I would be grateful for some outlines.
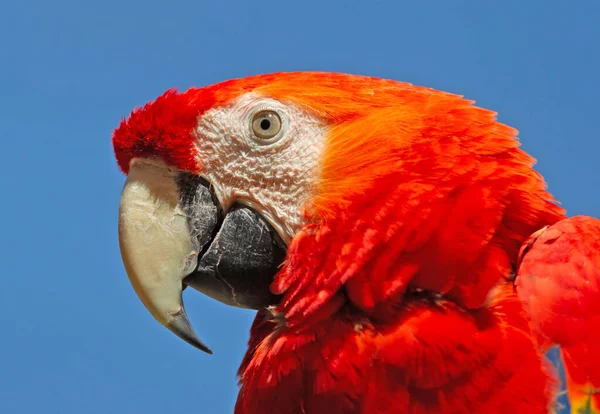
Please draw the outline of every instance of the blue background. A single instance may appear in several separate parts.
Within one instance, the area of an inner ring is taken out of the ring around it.
[[[0,312],[0,413],[231,413],[237,391],[235,373],[245,348],[252,312],[227,307],[186,290],[187,310],[202,338],[216,351],[214,357],[200,353],[155,323],[135,296],[122,267],[117,240],[117,210],[123,179],[114,162],[110,139],[112,130],[132,108],[156,97],[169,87],[201,86],[234,77],[283,70],[325,70],[367,74],[402,80],[462,94],[500,113],[500,120],[519,128],[525,149],[535,155],[551,189],[571,214],[600,215],[600,176],[598,172],[600,69],[600,3],[594,0],[573,2],[545,1],[271,1],[22,1],[3,2],[0,8],[0,114],[2,214]]]

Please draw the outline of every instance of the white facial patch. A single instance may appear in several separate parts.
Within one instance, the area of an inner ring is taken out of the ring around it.
[[[256,209],[276,230],[287,244],[304,223],[303,208],[311,196],[313,183],[317,175],[317,168],[323,149],[326,132],[326,127],[320,120],[290,103],[284,103],[251,92],[242,96],[229,105],[207,111],[199,120],[197,128],[197,143],[198,159],[203,175],[213,186],[217,197],[225,210],[229,209],[233,203],[238,202]],[[252,116],[262,110],[275,110],[281,119],[281,132],[271,139],[261,140],[252,133]]]

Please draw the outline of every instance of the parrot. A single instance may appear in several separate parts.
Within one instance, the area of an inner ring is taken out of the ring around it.
[[[576,412],[600,412],[600,301],[600,220],[589,216],[568,217],[534,166],[536,160],[522,149],[516,129],[497,121],[497,114],[459,95],[399,81],[369,76],[327,72],[281,72],[243,77],[183,91],[171,89],[125,116],[111,136],[116,162],[126,177],[120,200],[118,230],[123,265],[136,295],[155,319],[186,342],[206,352],[213,353],[192,328],[181,295],[187,286],[227,305],[257,311],[238,373],[239,388],[234,414],[296,414],[547,413],[555,410],[560,381],[545,352],[558,345],[567,371],[568,395]]]

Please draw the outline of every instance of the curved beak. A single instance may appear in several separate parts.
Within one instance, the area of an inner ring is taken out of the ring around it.
[[[158,165],[137,161],[131,168],[122,193],[119,216],[119,239],[124,266],[135,291],[153,317],[182,339],[205,352],[211,353],[207,346],[199,340],[188,320],[182,300],[183,278],[194,271],[201,248],[200,241],[193,236],[193,232],[210,235],[217,222],[217,207],[211,202],[200,205],[205,220],[201,223],[203,228],[191,229],[188,215],[181,203],[181,195],[177,180],[177,173]],[[207,200],[211,200],[210,193]]]
[[[183,285],[188,285],[220,301],[231,305],[256,309],[276,303],[277,299],[269,290],[270,283],[285,255],[285,246],[274,230],[255,211],[245,207],[235,208],[221,220],[220,209],[207,184],[202,178],[188,173],[171,170],[160,163],[134,159],[122,193],[119,215],[119,239],[124,266],[134,290],[153,317],[182,339],[201,350],[212,353],[208,347],[197,337],[187,317],[182,299]]]

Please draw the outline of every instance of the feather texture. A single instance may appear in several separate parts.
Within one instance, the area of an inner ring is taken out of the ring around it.
[[[488,307],[468,312],[449,301],[426,297],[411,297],[404,300],[393,320],[379,324],[352,307],[343,307],[306,329],[301,326],[288,329],[278,328],[276,319],[266,311],[258,315],[251,332],[250,349],[240,371],[242,386],[236,408],[236,414],[254,414],[272,412],[296,414],[329,412],[339,414],[438,413],[547,413],[557,384],[551,379],[550,369],[532,345],[528,326],[520,311],[521,307],[511,285],[507,283],[495,289]]]
[[[600,352],[600,220],[583,216],[578,216],[563,220],[549,227],[536,232],[524,245],[521,251],[520,264],[516,282],[519,294],[531,323],[541,350],[555,344],[560,345],[567,376],[567,388],[573,412],[600,413],[600,361],[597,356]]]
[[[235,413],[254,414],[271,411],[283,413],[464,413],[548,412],[555,389],[535,345],[509,280],[516,268],[519,249],[530,234],[563,218],[565,212],[552,201],[541,176],[532,169],[534,160],[517,147],[516,131],[497,122],[493,113],[474,106],[460,97],[406,84],[363,77],[323,75],[292,82],[284,76],[258,88],[260,92],[283,101],[288,100],[325,119],[331,127],[314,195],[305,212],[313,223],[298,233],[289,246],[286,264],[271,286],[283,299],[272,315],[260,314],[251,334],[250,350],[240,370],[242,388]],[[435,291],[435,300],[422,302],[414,298]]]

